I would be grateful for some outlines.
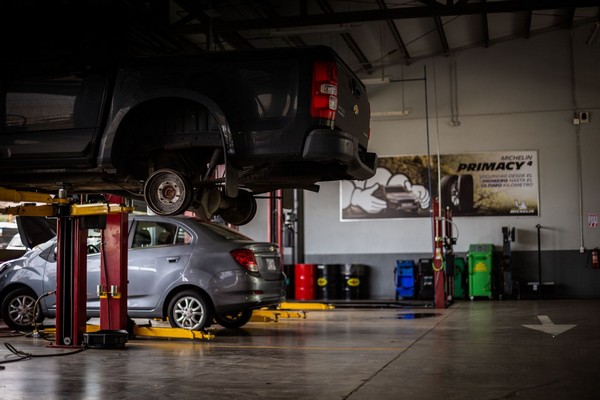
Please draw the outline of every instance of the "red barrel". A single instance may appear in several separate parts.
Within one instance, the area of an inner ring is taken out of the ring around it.
[[[315,297],[315,264],[296,264],[294,269],[295,273],[295,300],[313,300]]]

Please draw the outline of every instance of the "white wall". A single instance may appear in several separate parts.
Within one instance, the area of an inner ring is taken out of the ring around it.
[[[554,31],[529,38],[504,42],[490,47],[470,50],[456,55],[458,112],[459,126],[450,126],[451,72],[452,57],[439,57],[399,68],[389,68],[383,73],[397,79],[420,79],[427,75],[430,151],[436,153],[438,137],[440,154],[504,150],[537,150],[539,159],[540,197],[540,217],[455,217],[460,236],[455,251],[467,251],[470,243],[487,243],[502,244],[501,226],[517,227],[517,238],[513,250],[537,250],[536,224],[542,224],[542,245],[544,250],[579,250],[583,231],[583,244],[587,250],[600,245],[600,228],[589,228],[586,221],[589,213],[600,213],[600,47],[590,47],[584,43],[591,29],[591,24],[573,30],[573,53],[571,49],[571,32],[566,30]],[[345,255],[395,253],[428,253],[431,249],[431,228],[429,219],[372,220],[340,222],[339,182],[322,183],[320,193],[305,192],[305,255],[339,255],[339,263]],[[368,87],[373,112],[401,109],[404,92],[404,106],[414,109],[408,116],[395,119],[371,119],[372,138],[369,150],[384,156],[427,154],[427,134],[424,101],[424,80]],[[241,230],[258,239],[266,237],[266,213]],[[581,138],[583,192],[583,210],[579,211],[578,155],[577,135]],[[590,111],[590,124],[576,126],[572,123],[575,109]],[[573,75],[571,66],[571,53],[575,68]]]

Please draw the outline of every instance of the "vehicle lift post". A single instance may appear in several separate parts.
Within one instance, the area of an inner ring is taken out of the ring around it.
[[[100,252],[101,256],[101,271],[99,291],[100,301],[100,330],[127,330],[128,319],[127,312],[127,270],[128,260],[127,256],[128,236],[128,217],[127,213],[106,214],[106,226],[102,231]],[[126,199],[111,195],[110,201],[124,204]]]
[[[434,250],[433,259],[434,281],[434,300],[435,308],[446,308],[452,303],[453,291],[454,260],[453,247],[457,240],[452,237],[452,212],[447,206],[444,210],[440,206],[439,199],[435,198],[433,202],[433,232],[434,240],[433,244]]]
[[[126,296],[127,280],[127,213],[131,212],[131,208],[121,205],[99,204],[87,204],[77,205],[67,198],[66,191],[61,188],[56,197],[34,192],[21,192],[0,187],[0,199],[11,202],[30,202],[47,203],[44,205],[24,204],[3,209],[1,213],[23,216],[52,217],[57,218],[57,239],[56,338],[52,347],[81,347],[84,343],[84,334],[86,330],[87,276],[87,230],[91,228],[103,228],[103,240],[107,240],[100,249],[105,268],[103,284],[111,289],[105,295],[119,300],[106,309],[103,327],[109,329],[126,330],[127,326]],[[103,318],[101,305],[101,324]]]
[[[284,192],[280,189],[270,193],[268,207],[268,228],[267,232],[269,241],[276,243],[279,245],[281,259],[283,263],[283,252],[284,248],[283,237],[283,202],[282,197]]]
[[[86,330],[87,270],[87,232],[82,225],[83,219],[69,216],[69,205],[59,205],[58,209],[63,211],[59,212],[57,224],[57,235],[56,304],[56,330],[54,347],[79,347],[83,345],[83,334]]]

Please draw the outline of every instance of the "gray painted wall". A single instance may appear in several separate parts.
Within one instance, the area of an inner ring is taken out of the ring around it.
[[[600,213],[600,61],[600,47],[591,47],[585,44],[592,25],[584,25],[570,32],[564,30],[545,33],[526,39],[519,39],[459,53],[452,57],[438,57],[402,67],[388,67],[379,75],[418,80],[368,86],[372,112],[412,108],[410,115],[393,119],[372,118],[370,150],[384,156],[427,154],[427,132],[424,81],[419,78],[427,77],[429,140],[432,155],[438,151],[442,154],[504,150],[534,150],[538,151],[540,212],[539,217],[454,217],[459,236],[455,251],[464,254],[472,243],[493,243],[499,252],[502,244],[501,227],[516,227],[517,237],[512,247],[524,280],[537,276],[537,224],[541,224],[541,244],[548,276],[562,285],[561,294],[573,297],[600,297],[600,270],[585,269],[588,248],[600,247],[600,228],[587,227],[588,213]],[[373,298],[393,298],[395,291],[393,271],[397,259],[415,259],[430,256],[432,248],[431,223],[429,219],[413,219],[340,221],[340,182],[322,183],[320,193],[305,192],[305,262],[310,263],[362,263],[370,266],[370,293]],[[259,211],[255,220],[240,230],[256,239],[263,240],[267,237],[266,201],[259,200]],[[458,126],[451,125],[452,95],[451,65],[454,61],[456,66]],[[573,125],[574,110],[590,111],[590,124]],[[582,166],[582,186],[578,180],[578,168]],[[581,165],[578,159],[578,139],[581,143]]]

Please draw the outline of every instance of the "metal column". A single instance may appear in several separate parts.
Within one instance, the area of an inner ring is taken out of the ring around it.
[[[83,335],[86,329],[86,303],[87,297],[86,293],[87,277],[87,231],[79,227],[81,219],[63,216],[58,218],[57,231],[57,252],[56,325],[56,339],[55,346],[80,347],[83,343]]]
[[[127,279],[128,259],[127,255],[128,241],[128,213],[118,213],[106,215],[106,227],[102,232],[101,254],[100,295],[100,325],[102,330],[127,330]],[[111,201],[122,201],[122,199],[117,199],[113,196]]]

